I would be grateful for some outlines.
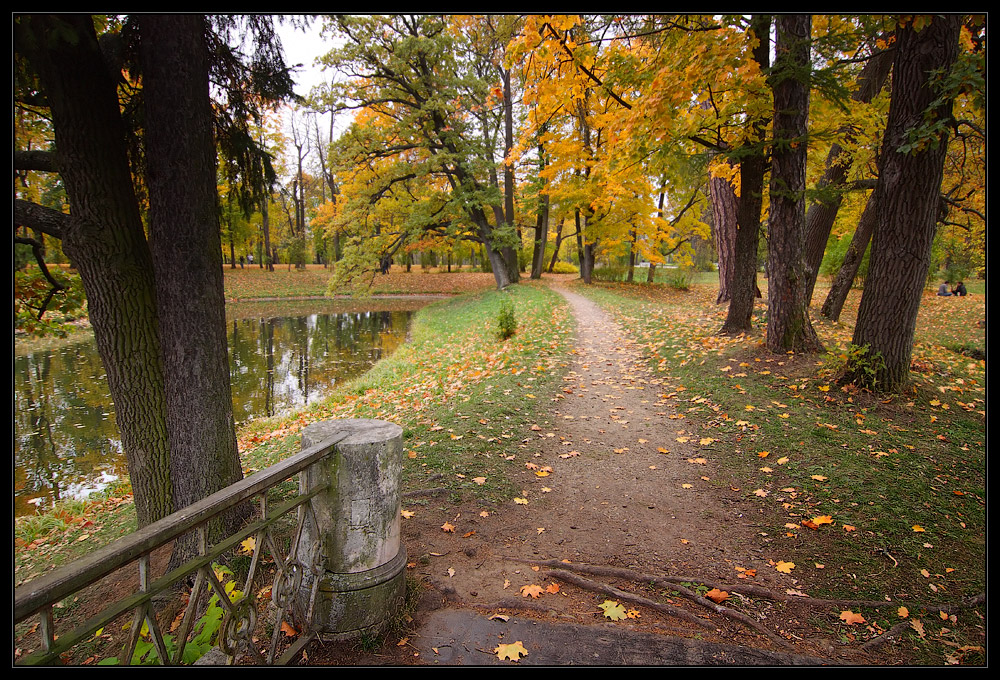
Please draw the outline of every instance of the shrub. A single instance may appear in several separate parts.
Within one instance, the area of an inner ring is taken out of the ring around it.
[[[579,273],[579,268],[571,263],[561,261],[557,261],[552,269],[553,273],[564,274],[574,274]]]
[[[517,321],[515,316],[513,303],[509,297],[504,297],[501,302],[498,318],[498,335],[501,340],[506,340],[516,334],[517,328]]]

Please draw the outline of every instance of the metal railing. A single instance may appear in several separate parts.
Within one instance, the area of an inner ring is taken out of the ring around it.
[[[226,663],[286,664],[293,659],[316,637],[309,625],[319,579],[314,577],[312,592],[306,600],[299,592],[306,569],[314,573],[318,566],[302,563],[297,553],[303,526],[312,511],[308,501],[327,487],[323,484],[303,490],[295,497],[272,504],[268,502],[267,492],[334,452],[337,443],[348,435],[343,431],[278,463],[77,560],[15,589],[14,616],[16,625],[37,616],[41,648],[16,661],[19,665],[59,664],[61,656],[123,615],[132,612],[131,628],[118,662],[130,664],[142,640],[161,665],[175,665],[185,660],[185,649],[207,600],[213,591],[225,612],[217,638]],[[65,632],[57,631],[53,610],[55,605],[116,571],[136,562],[140,584],[136,593],[105,606],[100,612]],[[238,547],[253,536],[252,558],[240,597],[233,598],[214,571],[213,562]],[[154,580],[150,568],[152,551],[192,531],[197,532],[198,556]],[[154,607],[178,582],[196,575],[179,627],[166,635]],[[207,524],[227,511],[257,498],[260,514],[235,533],[209,546]],[[270,587],[275,619],[266,623],[258,620],[258,596],[266,585],[262,581],[265,553],[274,562],[275,574]],[[294,511],[298,516],[287,554],[274,532],[275,524]],[[304,628],[294,642],[276,659],[283,627],[290,616]],[[269,649],[261,650],[255,640],[268,638],[261,631],[271,627]]]

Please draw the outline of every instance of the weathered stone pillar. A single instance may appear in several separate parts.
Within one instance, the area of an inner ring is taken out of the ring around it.
[[[331,486],[311,501],[316,524],[308,515],[298,547],[299,561],[319,569],[318,590],[313,594],[314,577],[307,567],[299,592],[299,600],[303,612],[313,611],[312,627],[327,639],[349,639],[380,630],[400,609],[404,601],[406,552],[400,541],[400,484],[402,468],[402,430],[398,425],[380,420],[353,419],[324,421],[304,428],[301,445],[303,449],[317,444],[339,432],[348,432],[349,436],[337,444],[335,452],[300,475],[301,491],[313,488],[322,481],[328,481]]]

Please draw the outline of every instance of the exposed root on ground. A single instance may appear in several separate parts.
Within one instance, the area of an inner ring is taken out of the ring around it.
[[[631,603],[638,604],[704,627],[713,627],[705,621],[678,608],[626,592],[612,586],[578,576],[580,574],[626,580],[637,584],[650,584],[666,587],[697,604],[753,630],[786,649],[791,649],[789,643],[745,614],[723,606],[682,585],[684,583],[698,583],[708,587],[749,597],[762,598],[777,602],[810,608],[837,607],[885,607],[889,605],[904,605],[910,608],[925,608],[949,614],[985,604],[985,594],[980,594],[958,603],[932,605],[913,601],[898,601],[834,599],[789,596],[770,589],[749,584],[722,584],[699,578],[662,576],[642,573],[623,568],[569,563],[557,560],[540,560],[514,559],[517,561],[549,568],[551,576],[584,589],[609,595]],[[910,621],[902,621],[884,633],[860,646],[862,651],[870,651],[897,637],[910,626]]]

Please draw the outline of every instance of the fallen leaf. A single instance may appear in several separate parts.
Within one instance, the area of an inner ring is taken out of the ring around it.
[[[497,655],[499,659],[504,660],[519,661],[520,658],[528,654],[521,641],[516,641],[515,643],[509,644],[500,644],[494,651]]]
[[[415,515],[414,511],[405,510],[401,510],[401,516],[404,518],[411,518]]]
[[[925,529],[919,525],[914,525],[911,529],[915,532],[925,532]]]
[[[531,597],[535,599],[539,598],[543,592],[543,590],[541,586],[534,584],[526,585],[521,587],[520,591],[523,597]]]
[[[782,573],[790,574],[795,565],[794,563],[790,562],[779,561],[775,566],[778,571]]]
[[[907,618],[909,615],[908,609],[904,606],[900,606],[897,611],[898,616],[901,618]]]
[[[921,638],[925,638],[924,627],[922,623],[919,619],[912,619],[910,624],[913,629]]]
[[[616,601],[607,600],[599,606],[604,612],[604,616],[614,621],[623,620],[627,617],[627,613],[623,606]]]
[[[729,593],[725,591],[719,590],[718,588],[714,588],[705,593],[705,597],[709,599],[718,604],[724,601],[729,597]]]
[[[866,621],[862,615],[849,610],[841,611],[839,618],[849,625],[853,625],[856,623],[866,623]]]
[[[478,485],[482,485],[486,482],[486,478],[484,477],[474,477],[472,481],[476,483]]]
[[[455,526],[450,523],[451,522],[445,522],[441,527],[443,531],[449,533],[453,533],[455,530]]]
[[[524,505],[528,504],[528,500],[525,498],[514,498],[514,500],[515,504],[519,504]]]

